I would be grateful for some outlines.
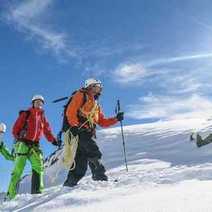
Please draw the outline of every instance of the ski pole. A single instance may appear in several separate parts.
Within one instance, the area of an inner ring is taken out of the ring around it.
[[[127,173],[128,171],[128,167],[126,153],[125,140],[123,128],[123,124],[121,120],[120,122],[121,130],[122,139],[123,149],[125,162],[126,168]],[[117,100],[117,106],[116,111],[117,113],[121,111],[120,102],[120,100]]]

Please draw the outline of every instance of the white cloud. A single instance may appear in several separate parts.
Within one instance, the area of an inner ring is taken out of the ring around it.
[[[114,71],[113,76],[115,80],[116,81],[122,84],[128,84],[137,82],[141,82],[141,80],[145,78],[150,76],[157,75],[159,74],[159,72],[157,72],[153,70],[147,70],[143,65],[139,63],[134,63],[136,64],[125,64],[121,65]],[[160,72],[160,73],[161,74],[165,73],[164,72]]]
[[[205,59],[212,58],[212,53],[207,53],[203,54],[200,54],[183,56],[166,58],[163,58],[150,61],[131,63],[127,62],[120,65],[114,70],[113,74],[115,81],[119,82],[121,84],[140,84],[141,80],[147,77],[154,76],[168,75],[168,77],[173,76],[173,72],[181,74],[181,70],[166,69],[162,68],[157,68],[157,66],[166,65],[173,63],[180,62],[182,62],[192,60]]]
[[[130,64],[119,66],[113,75],[121,77],[116,81],[124,85],[142,85],[145,91],[153,92],[155,95],[149,94],[149,95],[139,99],[139,103],[128,106],[127,116],[136,119],[170,119],[191,118],[210,117],[212,113],[212,102],[208,96],[208,88],[210,84],[208,83],[211,76],[209,61],[206,64],[187,68],[180,66],[182,68],[173,68],[172,65],[169,69],[165,66],[159,67],[162,65],[181,61],[207,58],[212,56],[212,54],[203,54],[199,55],[195,55],[165,59],[156,60],[149,62],[145,62],[144,66],[140,63]]]
[[[165,119],[170,119],[189,118],[210,117],[212,113],[212,101],[208,100],[209,99],[195,94],[189,97],[185,98],[165,96],[154,96],[150,94],[148,96],[140,98],[139,100],[139,104],[129,106],[129,109],[126,116],[136,119],[154,118]]]
[[[176,57],[164,58],[163,58],[151,61],[145,66],[150,67],[161,65],[173,63],[179,62],[192,60],[203,59],[212,58],[212,53],[202,53],[204,54],[188,55]]]
[[[21,3],[17,6],[12,9],[11,14],[14,18],[19,18],[17,19],[21,20],[21,18],[23,23],[25,18],[28,19],[26,20],[33,19],[40,16],[47,8],[52,2],[52,0],[31,0],[29,1],[25,1]]]
[[[209,62],[199,67],[195,66],[189,67],[173,68],[173,66],[164,68],[166,64],[189,60],[202,59],[212,57],[212,54],[201,54],[197,55],[194,55],[155,60],[149,62],[145,61],[145,64],[137,63],[123,64],[115,70],[114,75],[117,82],[124,85],[138,85],[146,91],[153,92],[155,95],[149,95],[139,99],[139,104],[130,105],[128,108],[127,116],[136,119],[144,119],[148,118],[163,119],[172,119],[200,117],[207,117],[212,115],[212,102],[208,97],[208,88],[210,84],[208,83],[211,76],[210,72],[211,66]]]
[[[160,78],[162,82],[160,86],[166,90],[169,95],[175,95],[190,94],[195,93],[199,91],[203,85],[199,80],[194,77],[192,72],[184,74],[179,71],[178,75],[177,73],[173,74],[173,73]]]
[[[53,2],[53,0],[33,0],[27,1],[26,0],[17,5],[13,5],[7,12],[6,17],[7,21],[15,27],[15,29],[26,34],[28,38],[31,37],[37,40],[41,44],[43,48],[48,49],[52,51],[56,54],[61,56],[63,54],[71,56],[75,56],[75,52],[68,47],[67,42],[67,34],[59,32],[50,28],[50,26],[44,23],[47,13],[49,16],[49,7]]]

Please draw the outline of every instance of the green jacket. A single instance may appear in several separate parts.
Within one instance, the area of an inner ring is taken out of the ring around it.
[[[9,160],[14,161],[15,158],[13,154],[9,152],[9,151],[6,147],[3,142],[0,142],[0,152],[6,160]]]

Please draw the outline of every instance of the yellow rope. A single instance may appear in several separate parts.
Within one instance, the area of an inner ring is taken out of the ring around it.
[[[64,143],[63,160],[62,159],[64,166],[71,170],[75,169],[76,164],[75,159],[76,152],[78,147],[79,136],[73,136],[73,135],[69,129],[64,135]]]
[[[95,101],[95,104],[91,111],[90,112],[86,117],[87,120],[78,128],[80,129],[86,124],[88,123],[90,128],[93,128],[94,126],[94,120],[93,119],[96,112],[97,107],[98,109],[98,105]],[[83,114],[83,111],[82,112]]]

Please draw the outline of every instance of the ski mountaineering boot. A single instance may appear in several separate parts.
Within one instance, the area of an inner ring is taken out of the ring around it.
[[[93,159],[89,159],[89,164],[91,171],[92,175],[92,179],[95,181],[107,181],[108,179],[107,175],[104,173],[106,172],[105,168],[98,158],[91,158]]]
[[[197,134],[196,143],[198,147],[200,147],[206,145],[210,143],[212,143],[212,134],[210,134],[204,139],[203,140],[199,134]]]
[[[200,147],[204,145],[204,143],[202,138],[198,133],[196,136],[196,143],[197,147]]]

